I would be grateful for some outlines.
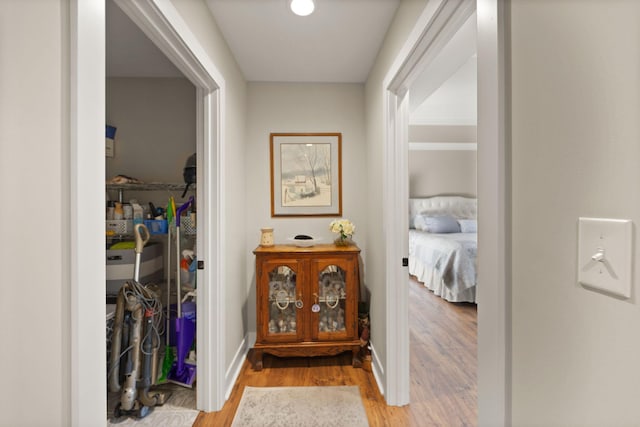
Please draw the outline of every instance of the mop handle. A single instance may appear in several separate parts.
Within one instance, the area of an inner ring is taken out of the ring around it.
[[[169,332],[170,328],[170,291],[171,261],[170,259],[171,255],[171,227],[168,223],[167,236],[167,273],[166,296],[166,335],[165,339],[167,348],[170,342],[170,336]]]
[[[143,252],[144,247],[150,238],[150,234],[146,226],[142,222],[134,225],[135,245],[135,252],[139,254]]]
[[[178,216],[176,216],[176,279],[175,277],[176,284],[176,288],[177,298],[176,302],[177,310],[177,319],[181,318],[181,289],[180,266],[181,261],[180,246],[180,231]]]
[[[135,253],[134,276],[134,281],[139,282],[140,276],[140,272],[141,256],[145,245],[150,238],[149,232],[146,226],[141,223],[139,223],[134,226],[135,244]]]
[[[176,249],[177,271],[176,283],[177,291],[177,318],[182,318],[181,301],[181,291],[180,268],[181,261],[180,240],[180,219],[181,213],[187,209],[194,201],[194,197],[192,195],[187,202],[182,205],[176,210],[176,214],[175,218],[176,222]]]

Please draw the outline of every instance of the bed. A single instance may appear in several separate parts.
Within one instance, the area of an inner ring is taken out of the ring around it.
[[[477,240],[477,224],[476,220],[477,202],[475,198],[456,196],[436,196],[425,198],[413,198],[409,200],[409,272],[435,294],[450,302],[468,302],[477,303],[476,296],[477,283],[476,276]]]

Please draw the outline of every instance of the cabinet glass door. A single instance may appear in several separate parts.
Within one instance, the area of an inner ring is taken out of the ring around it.
[[[298,293],[297,291],[296,272],[288,266],[279,265],[268,271],[268,321],[267,330],[270,337],[298,335],[298,330],[301,326],[297,314],[299,310],[300,301],[297,298]]]
[[[317,277],[318,283],[317,301],[312,310],[318,313],[317,328],[318,336],[327,335],[345,335],[347,328],[345,321],[348,308],[347,305],[347,274],[346,270],[337,265],[332,264],[325,267],[319,272]]]

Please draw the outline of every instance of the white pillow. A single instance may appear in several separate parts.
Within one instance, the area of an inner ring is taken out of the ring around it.
[[[429,216],[420,214],[422,215],[417,215],[414,221],[416,229],[433,233],[460,233],[460,226],[455,218],[448,216]]]
[[[477,233],[477,220],[473,219],[459,219],[458,221],[460,228],[460,232],[465,233]]]

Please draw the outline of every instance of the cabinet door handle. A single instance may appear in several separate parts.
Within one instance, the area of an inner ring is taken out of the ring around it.
[[[318,303],[318,295],[317,293],[313,293],[314,297],[314,303],[312,306],[311,311],[314,313],[316,313],[320,312],[320,306]]]
[[[295,304],[296,308],[301,309],[304,307],[304,304],[302,300],[302,295],[300,294],[295,302]]]

